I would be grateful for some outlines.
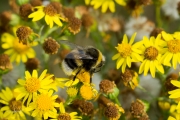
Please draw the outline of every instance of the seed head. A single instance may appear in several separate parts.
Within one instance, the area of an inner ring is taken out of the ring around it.
[[[80,30],[81,24],[81,20],[75,17],[74,17],[70,19],[69,20],[69,28],[68,26],[69,31],[73,33],[73,34],[77,34]]]
[[[31,39],[31,35],[33,32],[33,31],[30,27],[22,26],[18,28],[16,32],[17,37],[19,38],[19,42],[25,44],[23,45],[27,45],[27,44],[30,39],[30,43],[32,40]]]
[[[169,75],[168,75],[165,82],[165,87],[167,91],[171,91],[177,89],[177,87],[172,84],[171,81],[172,80],[177,80],[179,76],[178,75],[178,74],[173,73]]]
[[[30,3],[33,7],[40,6],[42,5],[42,1],[40,0],[31,0]]]
[[[29,58],[25,64],[26,71],[27,69],[31,74],[34,69],[38,69],[39,67],[40,62],[39,61],[37,58]]]
[[[31,4],[27,3],[29,4],[25,4],[21,6],[20,5],[19,13],[22,18],[27,19],[28,19],[28,17],[32,12],[32,8]]]
[[[13,67],[11,63],[8,55],[4,54],[0,54],[0,69],[3,70],[11,70]]]
[[[158,35],[159,34],[164,30],[161,28],[154,28],[152,32],[151,31],[150,36],[154,36],[156,38]]]
[[[48,38],[47,38],[43,44],[43,47],[44,51],[48,54],[56,54],[57,53],[59,48],[60,48],[60,45],[55,41],[57,40],[55,40],[50,37]]]
[[[142,115],[143,117],[143,115],[145,112],[145,107],[142,101],[137,99],[136,101],[131,104],[130,111],[133,117],[136,118],[140,118]]]
[[[114,92],[113,90],[116,85],[115,86],[114,82],[107,80],[102,80],[99,85],[100,90],[102,93],[106,93],[106,94]]]

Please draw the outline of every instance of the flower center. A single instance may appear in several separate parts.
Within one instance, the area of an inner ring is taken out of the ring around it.
[[[144,53],[145,58],[149,60],[155,60],[158,55],[158,50],[154,47],[151,46],[147,48],[146,49]]]
[[[37,108],[42,111],[46,111],[52,108],[53,106],[51,98],[47,95],[45,94],[41,94],[40,96],[39,94],[39,98],[38,96],[36,103],[37,101]]]
[[[59,113],[58,120],[71,120],[71,118],[69,114],[67,113],[61,113],[60,115]]]
[[[23,43],[19,43],[19,40],[17,38],[14,42],[14,46],[13,46],[16,52],[20,54],[27,51],[30,47],[29,45],[23,45]]]
[[[126,58],[126,57],[131,55],[132,50],[131,49],[131,45],[124,43],[120,44],[119,43],[117,48],[116,46],[116,48],[122,57]]]
[[[50,4],[48,5],[44,8],[45,15],[46,14],[50,16],[53,16],[57,14],[57,10],[53,7],[54,6]]]
[[[18,100],[18,102],[14,97],[9,103],[10,110],[13,111],[20,111],[22,108],[22,102]]]
[[[40,83],[39,79],[35,78],[32,77],[32,78],[27,79],[25,84],[25,88],[28,92],[33,93],[31,92],[36,92],[40,87]]]
[[[180,44],[180,40],[171,40],[167,42],[168,50],[171,52],[175,54],[175,53],[180,52],[180,46],[179,48]]]

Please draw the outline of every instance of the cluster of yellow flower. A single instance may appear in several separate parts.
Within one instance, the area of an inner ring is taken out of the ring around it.
[[[172,65],[175,70],[180,62],[180,47],[179,49],[180,42],[179,38],[180,34],[180,32],[175,32],[174,34],[170,34],[163,31],[163,32],[159,34],[155,39],[154,35],[149,38],[146,37],[146,36],[140,41],[133,44],[135,37],[136,33],[135,32],[128,43],[127,35],[124,35],[122,43],[117,46],[116,48],[118,52],[118,53],[113,56],[112,59],[115,60],[117,59],[116,66],[118,70],[121,67],[123,73],[125,72],[126,66],[131,67],[131,63],[134,62],[141,62],[141,64],[139,70],[139,74],[141,74],[144,70],[144,73],[145,77],[148,73],[149,70],[153,78],[154,77],[157,70],[163,74],[164,74],[164,70],[163,65],[165,66],[169,66],[170,68]]]

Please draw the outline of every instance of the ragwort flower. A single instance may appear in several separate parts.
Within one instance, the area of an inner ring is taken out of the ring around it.
[[[48,117],[50,117],[55,118],[57,113],[57,109],[56,111],[55,107],[59,107],[59,103],[56,103],[55,101],[57,97],[58,99],[58,95],[53,95],[52,96],[53,92],[51,89],[49,92],[44,92],[36,96],[35,97],[32,103],[29,104],[28,110],[33,112],[32,113],[31,115],[34,117],[38,117],[42,118],[43,117],[44,119],[48,119]]]
[[[13,63],[14,60],[16,63],[20,63],[20,61],[24,62],[24,64],[27,60],[27,58],[34,58],[35,56],[35,52],[32,47],[33,46],[35,46],[35,44],[30,44],[24,45],[24,44],[19,42],[18,38],[8,33],[3,33],[5,34],[2,34],[1,38],[2,44],[2,48],[7,49],[5,52],[5,54],[9,55],[10,59]]]
[[[162,55],[160,54],[164,52],[163,51],[160,47],[160,45],[159,47],[160,43],[159,40],[161,39],[161,35],[159,34],[155,40],[155,37],[150,37],[150,41],[147,37],[143,37],[143,46],[140,47],[140,49],[142,53],[142,55],[144,59],[139,69],[139,74],[141,74],[144,70],[144,72],[145,77],[150,69],[150,72],[153,78],[155,77],[156,68],[157,69],[162,73],[164,73],[164,69],[160,61]]]
[[[180,44],[180,33],[178,32],[177,32],[172,35],[167,33],[163,31],[162,34],[162,38],[163,36],[164,41],[160,41],[162,42],[161,45],[165,48],[163,48],[165,53],[162,57],[162,59],[161,59],[163,64],[167,66],[174,66],[173,67],[175,70],[177,66],[177,63],[180,63],[180,46],[179,48]],[[172,62],[172,65],[171,64]]]
[[[16,100],[15,97],[16,97],[12,90],[10,88],[6,87],[6,89],[1,91],[0,94],[0,103],[4,104],[2,108],[1,107],[0,111],[4,112],[5,113],[2,113],[4,115],[1,115],[1,112],[0,113],[0,119],[1,119],[1,117],[5,117],[5,119],[2,118],[3,119],[2,120],[13,120],[11,119],[18,120],[26,120],[25,114],[23,113],[28,113],[25,106],[23,106],[22,102],[20,100]]]
[[[180,97],[180,81],[175,80],[171,80],[171,82],[174,86],[179,87],[177,89],[167,92],[170,94],[169,98],[174,99],[179,99]],[[179,100],[177,107],[177,109],[180,109],[180,102]]]
[[[53,120],[80,120],[83,118],[81,116],[77,116],[78,113],[76,112],[67,113],[65,110],[63,103],[61,101],[60,105],[59,110],[60,108],[60,112],[57,116],[56,119],[50,119]]]
[[[42,6],[33,7],[38,10],[32,13],[27,17],[32,18],[34,19],[31,21],[37,21],[43,18],[44,16],[45,18],[45,22],[46,20],[47,25],[49,25],[51,29],[53,26],[54,21],[58,26],[62,26],[62,22],[59,20],[64,20],[64,18],[59,15],[61,14],[58,14],[58,12],[56,8],[51,4],[47,5],[46,7]]]
[[[128,39],[126,35],[124,35],[123,40],[121,44],[118,44],[118,46],[116,48],[118,52],[118,53],[113,56],[112,59],[112,60],[116,60],[117,58],[116,67],[118,70],[121,66],[122,67],[121,70],[122,68],[122,73],[124,73],[126,68],[126,66],[131,67],[131,62],[138,62],[143,60],[143,57],[139,55],[141,52],[141,51],[137,49],[142,45],[141,42],[136,42],[138,43],[133,44],[135,36],[136,36],[136,33],[134,33],[129,42],[128,44]]]
[[[38,75],[37,70],[33,70],[32,75],[27,70],[25,73],[25,80],[21,79],[20,79],[17,81],[21,86],[15,89],[15,92],[17,92],[20,94],[15,98],[18,100],[22,99],[23,97],[23,104],[27,99],[27,106],[31,101],[36,96],[39,91],[40,93],[46,91],[50,89],[50,86],[52,89],[56,89],[57,88],[53,88],[54,87],[55,86],[51,86],[49,85],[54,81],[51,79],[53,75],[48,75],[46,78],[46,74],[47,70],[44,70],[40,76],[38,78]]]
[[[115,5],[114,0],[93,0],[89,3],[94,6],[94,9],[97,9],[102,6],[101,12],[102,11],[104,14],[106,12],[108,8],[109,8],[111,12],[115,12]],[[120,5],[125,6],[126,4],[125,0],[115,0],[116,3]],[[87,5],[88,3],[90,2],[86,0],[85,1]]]

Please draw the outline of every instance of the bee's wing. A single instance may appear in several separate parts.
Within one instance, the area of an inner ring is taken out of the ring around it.
[[[80,48],[73,49],[69,54],[67,54],[66,58],[69,59],[77,59],[82,60],[89,59],[87,60],[92,59],[94,58],[89,55],[87,55],[84,49],[80,47]]]
[[[66,45],[72,49],[85,49],[83,47],[79,46],[74,43],[73,43],[68,40],[60,40],[59,42],[62,44]]]

